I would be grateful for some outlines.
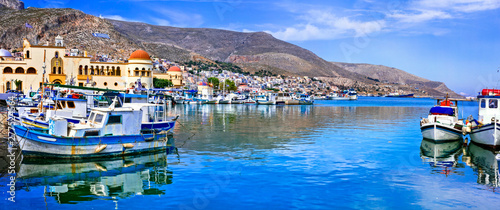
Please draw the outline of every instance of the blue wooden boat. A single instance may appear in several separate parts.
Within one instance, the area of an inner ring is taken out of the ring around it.
[[[64,158],[81,158],[111,156],[120,156],[155,151],[165,149],[167,144],[167,134],[175,125],[175,120],[169,126],[169,130],[161,129],[156,131],[153,129],[143,129],[142,125],[143,107],[116,107],[114,102],[109,108],[93,108],[85,123],[77,123],[79,124],[68,123],[67,119],[55,116],[49,119],[49,129],[43,129],[18,125],[13,126],[16,138],[17,139],[25,157]]]

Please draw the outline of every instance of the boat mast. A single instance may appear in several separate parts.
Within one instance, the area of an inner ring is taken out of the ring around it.
[[[42,113],[43,109],[44,90],[45,88],[44,82],[45,78],[46,68],[45,60],[46,62],[46,50],[44,50],[44,57],[42,67],[43,71],[42,78],[41,93],[41,97],[39,107],[39,112]]]

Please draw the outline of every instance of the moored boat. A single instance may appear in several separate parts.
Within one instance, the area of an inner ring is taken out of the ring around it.
[[[166,148],[166,144],[167,131],[155,132],[154,128],[149,130],[141,129],[143,113],[142,107],[115,107],[113,103],[109,108],[93,108],[86,122],[76,124],[70,123],[64,118],[55,116],[49,120],[49,129],[32,128],[20,125],[13,125],[16,138],[21,146],[24,157],[60,158],[77,158],[112,156],[119,156],[159,150]]]
[[[471,120],[468,125],[468,127],[471,127],[471,131],[470,136],[472,141],[478,144],[489,147],[497,150],[500,146],[500,121],[497,116],[500,116],[500,109],[498,105],[500,98],[500,90],[490,89],[483,89],[480,95],[477,97],[479,101],[479,107],[478,120]]]
[[[458,99],[447,99],[437,99],[437,105],[430,109],[429,114],[427,118],[423,118],[420,122],[420,126],[421,132],[423,137],[430,140],[439,141],[448,141],[457,140],[462,138],[462,134],[463,122],[458,119],[458,109],[457,105]]]

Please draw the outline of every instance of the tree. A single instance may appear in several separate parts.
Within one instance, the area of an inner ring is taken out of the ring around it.
[[[237,88],[234,82],[228,79],[226,79],[224,83],[221,83],[221,87],[222,85],[226,91],[227,90],[232,91],[230,90],[236,91],[237,89]]]
[[[160,79],[155,77],[154,79],[153,77],[153,85],[155,88],[159,88],[172,87],[173,85],[172,81],[167,79]]]
[[[219,89],[219,79],[215,77],[210,77],[209,79],[208,77],[208,82],[211,83],[214,89]]]

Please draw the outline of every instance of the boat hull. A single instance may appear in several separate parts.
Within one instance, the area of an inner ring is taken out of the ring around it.
[[[167,134],[148,134],[120,136],[97,136],[76,138],[56,136],[43,133],[41,129],[30,129],[23,126],[15,125],[14,128],[16,138],[22,150],[23,157],[51,158],[75,159],[120,156],[130,155],[162,150],[167,148]]]
[[[480,145],[495,149],[500,148],[500,124],[496,123],[492,123],[484,125],[478,128],[472,129],[472,132],[470,133],[471,141],[472,141]]]
[[[461,139],[463,135],[462,136],[462,131],[451,126],[444,125],[437,123],[428,123],[421,126],[421,130],[422,136],[426,139],[436,141],[451,141]]]

